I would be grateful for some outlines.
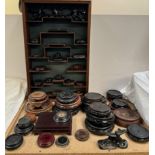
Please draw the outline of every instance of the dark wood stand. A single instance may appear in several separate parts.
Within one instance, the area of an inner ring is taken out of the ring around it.
[[[36,90],[41,90],[47,93],[51,94],[51,92],[55,93],[65,90],[72,90],[75,92],[85,93],[88,92],[89,76],[89,61],[90,39],[90,33],[91,11],[91,0],[22,0],[21,3],[23,22],[24,35],[25,49],[26,63],[28,86],[28,94]],[[47,78],[54,78],[58,73],[65,78],[63,79],[70,79],[75,81],[75,82],[79,81],[85,83],[86,86],[66,85],[62,82],[58,83],[51,83],[48,85],[44,84]],[[72,16],[74,10],[82,10],[86,12],[86,20],[74,20]],[[71,16],[54,16],[48,12],[55,9],[58,11],[64,9],[71,11]],[[76,64],[84,65],[84,68],[79,70],[67,70],[72,66]],[[60,53],[66,59],[51,59],[56,53]],[[39,19],[31,18],[35,13],[33,12],[41,13],[37,15]],[[82,54],[86,56],[79,58],[73,56],[78,54]],[[79,39],[86,40],[80,44],[75,41]],[[39,87],[34,84],[38,81],[40,82]],[[48,14],[48,16],[44,14],[44,9]],[[42,65],[48,69],[42,69]],[[33,69],[37,67],[37,70]],[[41,68],[38,69],[39,65]]]
[[[45,112],[40,114],[35,126],[33,130],[34,134],[38,134],[42,132],[49,132],[56,133],[54,132],[59,133],[65,133],[71,135],[72,131],[72,116],[70,120],[65,123],[61,123],[63,122],[59,123],[54,121],[53,116],[56,114],[53,112]]]

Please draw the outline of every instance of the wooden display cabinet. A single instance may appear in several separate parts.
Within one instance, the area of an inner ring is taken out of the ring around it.
[[[51,93],[55,93],[65,90],[71,90],[75,92],[81,93],[85,93],[88,91],[89,77],[89,67],[90,33],[91,11],[91,0],[22,0],[21,3],[23,20],[24,36],[25,47],[26,65],[28,85],[28,94],[36,90],[41,90],[46,92],[50,95]],[[62,80],[57,80],[61,82],[54,83],[44,84],[48,78],[54,79],[55,78],[62,78]],[[69,68],[74,65],[80,65],[78,69],[69,70]],[[67,79],[72,80],[72,84],[66,84],[63,82]],[[80,82],[84,85],[76,85],[76,82]]]

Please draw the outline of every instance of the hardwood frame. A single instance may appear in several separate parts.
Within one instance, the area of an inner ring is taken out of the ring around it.
[[[31,79],[31,73],[29,71],[30,67],[29,52],[29,44],[28,46],[29,39],[28,35],[29,31],[29,23],[27,21],[27,15],[28,13],[26,9],[26,4],[37,3],[42,3],[59,4],[63,3],[64,4],[87,4],[88,6],[88,13],[87,30],[87,35],[86,56],[87,54],[86,61],[86,81],[85,92],[88,92],[89,86],[89,60],[90,42],[90,33],[91,15],[91,0],[22,0],[21,7],[22,5],[22,10],[23,24],[24,40],[25,50],[26,68],[27,72],[28,90],[28,94],[32,91],[31,86],[32,88]]]

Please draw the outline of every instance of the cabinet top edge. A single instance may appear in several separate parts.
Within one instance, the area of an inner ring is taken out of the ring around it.
[[[78,3],[83,2],[90,3],[92,0],[18,0],[22,2],[20,3],[69,3],[80,2]]]
[[[22,7],[27,3],[35,3],[33,4],[38,3],[44,3],[45,4],[46,3],[57,4],[55,3],[59,4],[63,3],[70,4],[88,4],[90,6],[92,2],[92,0],[19,0],[19,4],[18,5],[20,6],[18,6],[21,13],[22,13],[22,9],[23,11]]]

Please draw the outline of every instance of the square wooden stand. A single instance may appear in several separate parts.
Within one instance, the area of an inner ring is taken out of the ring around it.
[[[47,112],[42,113],[40,114],[36,124],[33,130],[34,135],[35,134],[38,134],[42,132],[50,132],[54,134],[56,133],[60,133],[64,134],[65,133],[71,135],[72,131],[72,116],[71,118],[68,122],[64,123],[59,123],[54,121],[53,118],[55,114],[56,113]]]

